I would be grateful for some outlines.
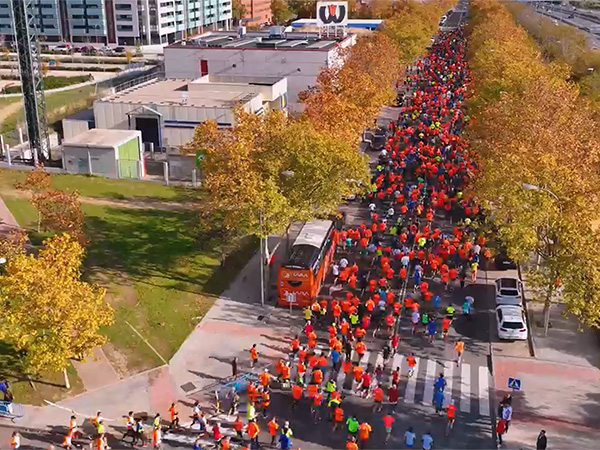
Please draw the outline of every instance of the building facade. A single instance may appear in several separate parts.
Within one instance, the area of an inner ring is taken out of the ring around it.
[[[257,25],[261,24],[270,23],[272,17],[270,5],[272,0],[242,0],[241,3],[245,6],[246,10],[246,14],[244,18],[244,22],[250,24]]]
[[[356,41],[356,36],[351,34],[334,38],[323,37],[316,33],[281,33],[281,27],[272,27],[270,31],[245,32],[241,29],[237,32],[228,32],[222,31],[205,33],[186,45],[174,44],[164,48],[165,73],[168,78],[194,78],[208,74],[213,75],[229,75],[259,77],[266,76],[287,77],[289,108],[291,112],[300,112],[302,107],[297,95],[302,91],[315,86],[317,78],[322,68],[341,64],[340,49],[353,45]]]
[[[232,0],[32,0],[31,6],[40,40],[50,42],[96,43],[122,45],[168,44],[210,30],[229,28],[232,16]],[[14,35],[11,0],[0,0],[0,41],[14,41]]]

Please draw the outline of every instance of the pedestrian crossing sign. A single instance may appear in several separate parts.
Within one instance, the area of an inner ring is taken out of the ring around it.
[[[521,381],[520,379],[512,378],[509,377],[508,382],[508,388],[516,391],[520,391],[521,389]]]

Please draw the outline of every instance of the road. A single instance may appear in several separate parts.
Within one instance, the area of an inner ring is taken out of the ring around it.
[[[597,16],[597,20],[590,20],[593,18],[587,18],[577,13],[580,12],[590,13],[593,15],[597,15],[597,13],[593,11],[581,10],[570,10],[554,5],[547,4],[534,9],[537,12],[548,17],[553,18],[566,24],[574,26],[584,32],[588,37],[591,48],[596,49],[600,49],[600,16]],[[599,31],[596,33],[589,32],[590,27]]]

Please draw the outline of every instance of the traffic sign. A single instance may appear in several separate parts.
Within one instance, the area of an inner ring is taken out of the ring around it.
[[[199,167],[202,165],[202,161],[204,160],[205,156],[205,152],[203,151],[197,151],[195,157],[196,155],[196,166]]]
[[[520,379],[512,378],[509,377],[508,382],[508,388],[513,390],[516,391],[520,391],[521,389],[521,381]]]

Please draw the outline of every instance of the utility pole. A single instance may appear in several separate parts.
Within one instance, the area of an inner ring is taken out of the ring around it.
[[[36,37],[35,19],[30,7],[34,0],[11,0],[13,9],[13,22],[17,44],[19,69],[29,144],[32,154],[33,164],[35,165],[49,157],[50,148],[46,118],[43,78],[39,53],[39,47]]]

